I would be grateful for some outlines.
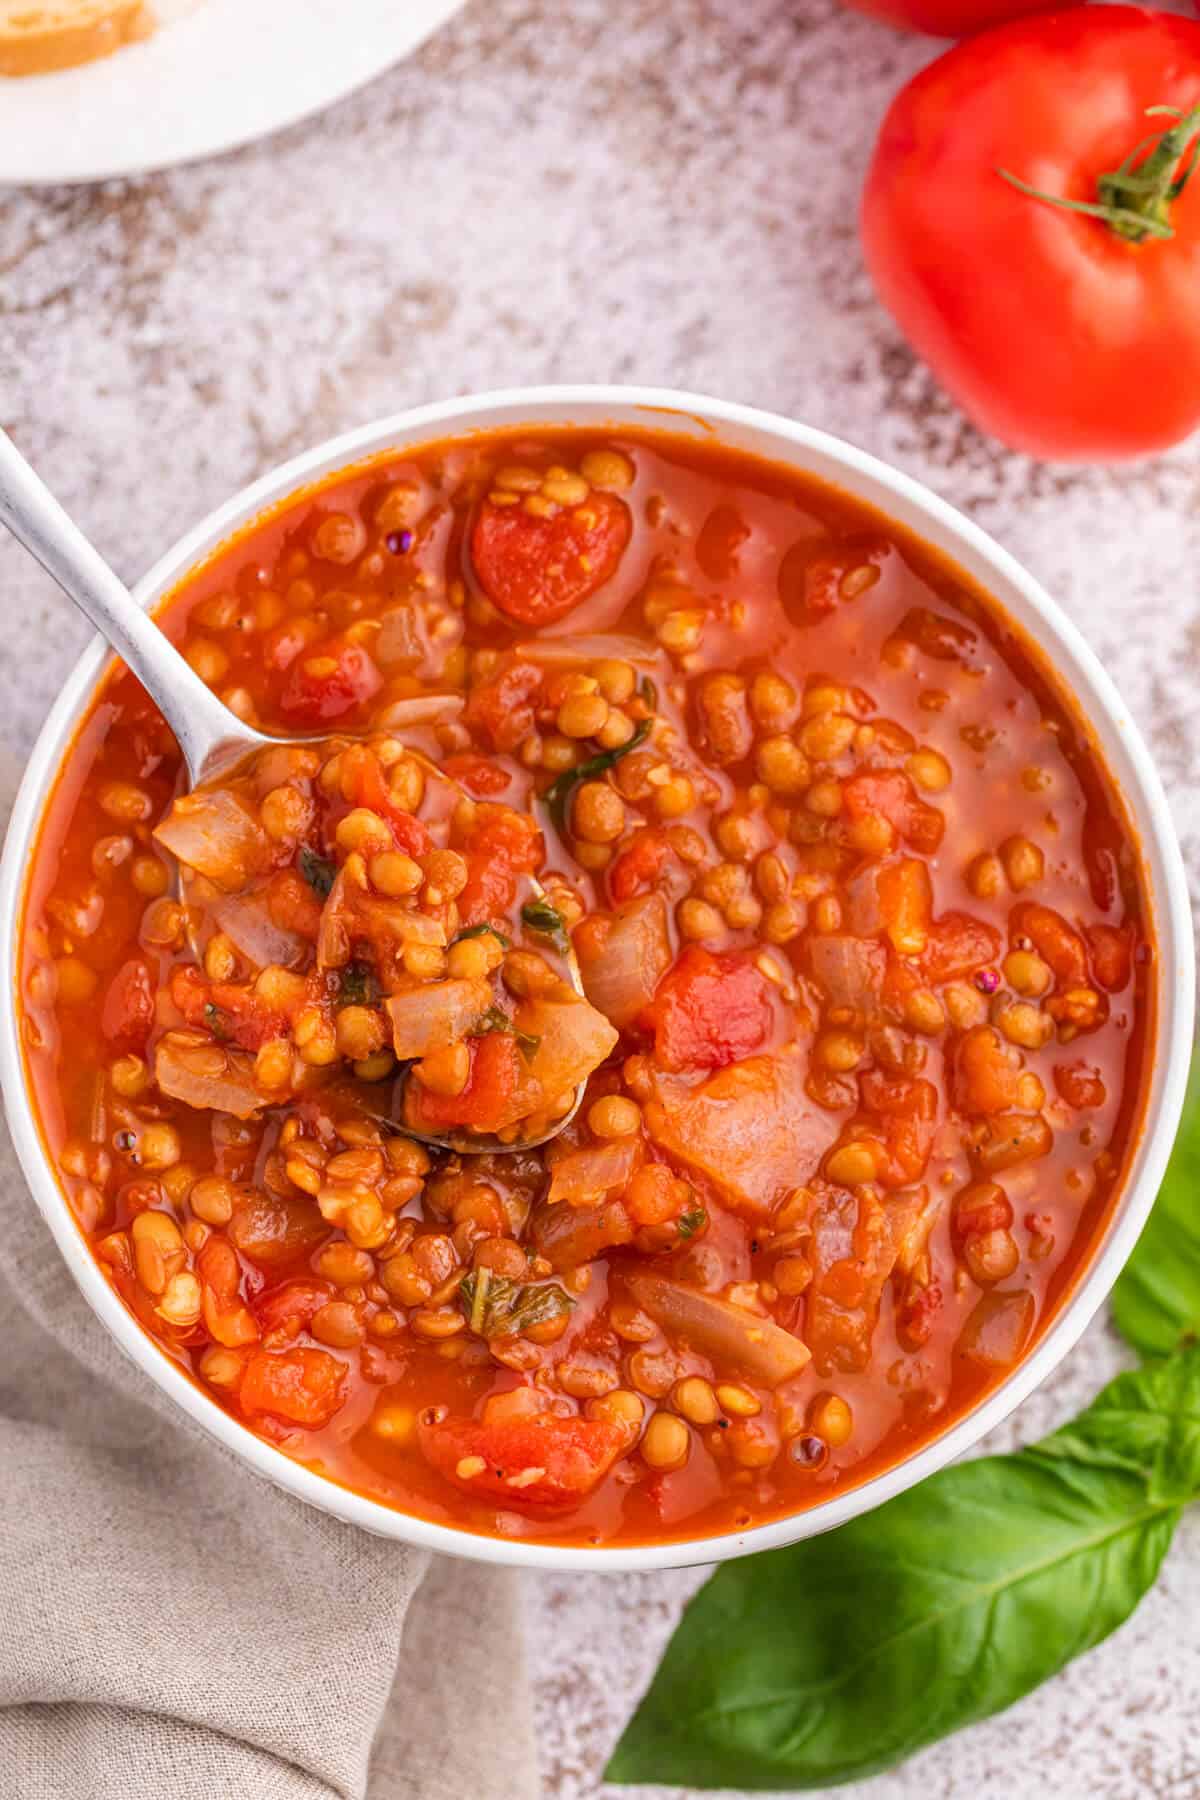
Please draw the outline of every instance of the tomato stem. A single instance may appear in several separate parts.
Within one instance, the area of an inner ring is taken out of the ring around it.
[[[1170,217],[1171,204],[1182,194],[1200,159],[1200,105],[1186,112],[1161,104],[1147,109],[1147,116],[1171,117],[1175,123],[1139,142],[1118,169],[1101,174],[1096,181],[1097,201],[1074,201],[1035,188],[1007,170],[998,168],[995,172],[1023,194],[1059,208],[1098,218],[1119,236],[1136,245],[1150,238],[1165,240],[1175,236]]]

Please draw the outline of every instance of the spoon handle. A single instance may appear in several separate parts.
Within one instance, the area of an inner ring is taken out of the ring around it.
[[[177,739],[194,782],[215,750],[242,735],[251,736],[202,681],[140,606],[90,542],[77,527],[2,429],[0,429],[0,519],[99,631],[149,693]]]

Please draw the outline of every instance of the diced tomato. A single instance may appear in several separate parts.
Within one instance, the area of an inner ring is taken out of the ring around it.
[[[265,1413],[312,1430],[326,1425],[344,1403],[347,1372],[345,1365],[326,1351],[301,1345],[281,1352],[259,1351],[248,1362],[238,1397],[241,1410],[248,1414]]]
[[[1107,1097],[1107,1090],[1099,1068],[1082,1060],[1056,1065],[1053,1072],[1054,1083],[1058,1092],[1068,1105],[1076,1109],[1094,1109],[1103,1106]]]
[[[253,1311],[263,1333],[281,1329],[291,1323],[300,1328],[307,1327],[315,1313],[332,1299],[336,1291],[330,1283],[317,1280],[296,1279],[266,1291],[255,1301]]]
[[[464,752],[447,758],[442,767],[445,774],[475,797],[481,799],[495,798],[509,787],[511,780],[510,772],[499,764],[475,753]]]
[[[144,957],[133,957],[124,963],[113,978],[106,993],[101,1012],[101,1028],[106,1039],[120,1050],[141,1052],[145,1047],[155,1022],[155,980]]]
[[[930,854],[938,848],[945,830],[945,819],[940,811],[920,800],[908,775],[899,770],[867,769],[849,778],[843,785],[843,804],[846,817],[852,822],[873,817],[883,817],[904,840],[923,854]]]
[[[1082,937],[1055,909],[1033,902],[1022,902],[1014,906],[1010,915],[1010,934],[1014,941],[1020,937],[1028,938],[1044,961],[1050,965],[1061,987],[1084,987],[1088,981],[1087,950]]]
[[[486,808],[466,847],[469,880],[458,898],[459,916],[464,925],[505,920],[516,898],[519,876],[535,872],[544,858],[544,839],[533,820],[502,805]]]
[[[280,708],[289,721],[298,725],[317,727],[339,719],[372,698],[382,686],[382,677],[372,658],[363,647],[340,638],[333,638],[311,646],[292,662],[280,698]]]
[[[774,1016],[770,987],[749,954],[734,953],[714,954],[695,944],[686,949],[660,984],[654,1000],[644,1016],[655,1037],[655,1060],[665,1070],[719,1069],[748,1057],[763,1046],[772,1031]]]
[[[816,1369],[820,1375],[861,1371],[868,1366],[883,1288],[895,1263],[896,1251],[883,1202],[867,1187],[855,1193],[819,1184],[817,1202],[810,1216],[813,1278],[807,1294],[804,1337],[812,1352]]]
[[[524,624],[545,624],[561,618],[607,582],[615,571],[631,535],[630,509],[614,494],[594,490],[580,506],[561,510],[548,518],[534,516],[520,504],[501,507],[486,499],[481,506],[471,536],[471,551],[476,574],[488,598],[507,616]]]
[[[1019,1108],[1022,1071],[1019,1059],[992,1026],[980,1025],[965,1032],[954,1045],[948,1058],[951,1100],[957,1109],[972,1117],[988,1117]]]
[[[990,925],[967,914],[950,911],[931,925],[925,950],[920,960],[926,980],[933,985],[964,979],[996,961],[1002,950],[1002,938]]]
[[[611,1422],[544,1413],[492,1422],[453,1417],[437,1422],[422,1417],[418,1424],[418,1442],[428,1462],[461,1489],[493,1504],[550,1508],[577,1503],[593,1489],[632,1442],[633,1431]]]
[[[512,1034],[498,1032],[469,1040],[471,1067],[466,1088],[456,1096],[439,1095],[423,1087],[418,1078],[408,1083],[406,1107],[411,1126],[436,1133],[464,1125],[482,1132],[495,1131],[506,1121],[513,1096],[521,1082],[523,1071],[520,1052]]]
[[[1124,988],[1130,977],[1132,965],[1132,932],[1128,927],[1120,928],[1099,924],[1087,929],[1087,938],[1093,971],[1098,984],[1110,992],[1116,992]]]
[[[859,1082],[863,1106],[882,1126],[888,1161],[877,1175],[882,1184],[889,1187],[904,1186],[919,1180],[925,1172],[932,1150],[937,1127],[938,1096],[936,1088],[928,1081],[903,1077],[888,1077],[876,1069],[861,1075]]]
[[[778,581],[780,595],[790,615],[800,624],[815,624],[830,614],[842,599],[841,582],[848,573],[864,565],[881,566],[891,547],[881,540],[834,544],[805,537],[790,548],[781,560]]]
[[[894,1315],[895,1329],[900,1342],[907,1350],[914,1351],[923,1347],[931,1336],[944,1298],[941,1283],[935,1278],[926,1284],[919,1283],[909,1277],[897,1302]]]
[[[189,1025],[200,1026],[205,1023],[204,1010],[211,997],[210,985],[196,967],[189,965],[180,965],[173,970],[170,977],[170,994],[172,1002]]]
[[[396,804],[389,790],[378,758],[366,746],[354,745],[343,752],[345,783],[354,805],[367,808],[382,817],[389,825],[397,848],[413,858],[428,853],[432,841],[424,824],[407,810]]]
[[[535,663],[509,660],[500,664],[487,679],[472,688],[463,715],[464,723],[473,730],[483,730],[499,752],[516,751],[533,729],[535,721],[534,697],[541,692],[545,671]]]
[[[643,890],[651,890],[674,854],[669,842],[663,833],[652,830],[643,830],[636,833],[610,866],[608,878],[610,894],[615,904],[621,904]]]
[[[323,905],[308,882],[295,870],[278,871],[270,879],[265,888],[267,906],[272,922],[279,927],[313,941],[319,936]]]

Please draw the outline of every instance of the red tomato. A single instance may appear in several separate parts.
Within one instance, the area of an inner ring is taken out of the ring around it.
[[[336,1290],[330,1283],[307,1279],[298,1279],[287,1282],[260,1295],[253,1305],[254,1316],[263,1332],[273,1331],[292,1323],[298,1328],[307,1327],[316,1312],[335,1297]]]
[[[649,829],[637,832],[611,865],[609,872],[609,888],[614,902],[618,904],[631,898],[643,889],[651,890],[674,853],[664,834]]]
[[[928,855],[937,849],[945,830],[945,819],[941,812],[920,800],[908,775],[899,770],[867,769],[849,778],[843,786],[843,800],[846,817],[853,822],[881,815],[907,843]]]
[[[248,1414],[262,1413],[312,1429],[326,1425],[344,1403],[347,1370],[344,1364],[324,1350],[298,1346],[283,1352],[257,1351],[249,1360],[238,1396],[241,1409]]]
[[[1200,424],[1200,178],[1173,201],[1129,187],[1109,191],[1125,210],[1100,219],[1020,192],[998,170],[1071,203],[1098,204],[1102,179],[1135,153],[1140,142],[1174,122],[1147,109],[1180,108],[1188,117],[1134,166],[1133,177],[1162,189],[1186,169],[1186,152],[1200,124],[1200,24],[1181,17],[1109,5],[1087,6],[1012,23],[956,47],[921,72],[896,98],[884,122],[867,179],[862,211],[863,249],[879,292],[913,346],[976,423],[1014,447],[1045,458],[1117,460],[1173,445]],[[1154,236],[1147,210],[1163,221]]]
[[[546,518],[532,516],[521,504],[501,507],[486,499],[482,504],[470,539],[475,572],[487,596],[507,616],[524,624],[543,624],[559,619],[605,584],[614,573],[632,532],[629,508],[615,495],[594,490],[582,505]]]
[[[507,1120],[509,1107],[523,1074],[520,1051],[512,1034],[499,1032],[469,1040],[471,1067],[466,1088],[457,1096],[438,1095],[422,1087],[418,1078],[408,1083],[406,1104],[409,1121],[414,1128],[437,1133],[465,1124],[480,1132],[496,1131]]]
[[[496,749],[503,752],[515,752],[533,730],[535,723],[535,701],[540,695],[546,671],[532,663],[510,661],[499,666],[489,678],[472,687],[463,715],[464,722],[474,731],[483,730]]]
[[[491,1423],[452,1417],[436,1423],[421,1419],[418,1426],[419,1445],[430,1464],[465,1491],[493,1503],[550,1507],[575,1503],[593,1489],[630,1442],[631,1432],[607,1421],[543,1414]]]
[[[516,898],[518,876],[536,871],[541,862],[544,849],[542,834],[528,816],[497,805],[477,826],[467,846],[468,881],[458,899],[460,919],[465,925],[504,920]]]
[[[395,803],[387,786],[381,766],[375,754],[363,745],[350,746],[343,754],[354,804],[374,811],[388,822],[397,848],[412,857],[426,855],[431,847],[431,840],[425,825],[411,813]]]
[[[154,979],[144,958],[134,957],[124,963],[112,980],[106,993],[101,1014],[101,1028],[106,1039],[122,1051],[143,1051],[155,1022]]]
[[[763,1046],[773,1027],[771,988],[748,954],[732,953],[716,955],[694,944],[685,950],[660,984],[646,1015],[655,1034],[655,1059],[665,1070],[718,1069],[745,1058]]]
[[[901,29],[910,29],[941,37],[964,37],[1028,14],[1050,10],[1055,4],[1055,0],[844,0],[853,8]],[[1061,0],[1062,5],[1076,4],[1079,0]]]
[[[309,648],[304,655],[292,662],[280,699],[280,709],[292,723],[316,727],[337,720],[374,696],[382,685],[382,676],[369,654],[360,646],[341,639],[330,639]]]

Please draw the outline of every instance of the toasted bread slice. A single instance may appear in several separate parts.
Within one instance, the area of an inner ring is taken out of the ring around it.
[[[0,76],[25,76],[63,69],[108,55],[152,29],[152,20],[142,0],[0,0]]]

